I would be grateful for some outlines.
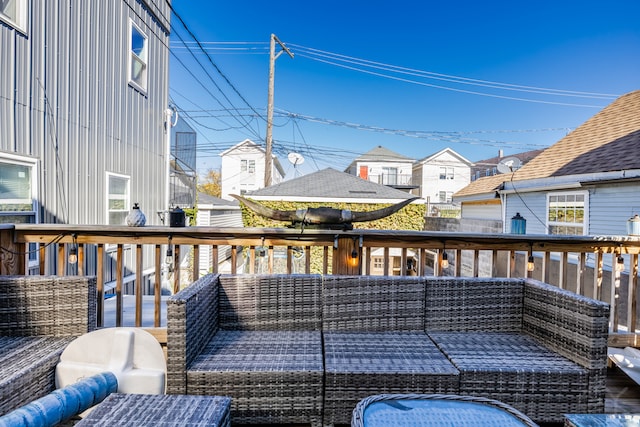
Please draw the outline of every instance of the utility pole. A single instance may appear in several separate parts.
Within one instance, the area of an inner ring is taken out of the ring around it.
[[[272,182],[272,165],[273,161],[272,156],[272,136],[273,120],[274,98],[274,85],[275,63],[276,59],[285,51],[292,59],[294,57],[293,53],[273,34],[271,34],[270,45],[270,56],[269,73],[268,94],[267,117],[266,142],[265,167],[265,176],[264,183],[265,187],[270,186]],[[276,41],[282,49],[276,55]]]

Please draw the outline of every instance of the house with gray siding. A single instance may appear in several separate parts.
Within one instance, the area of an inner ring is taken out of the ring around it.
[[[465,203],[496,207],[490,219],[495,219],[495,213],[499,212],[504,225],[504,232],[510,232],[511,218],[518,213],[527,220],[526,234],[602,235],[626,235],[626,223],[629,218],[640,211],[640,90],[622,96],[555,144],[545,150],[515,172],[478,179],[456,194],[453,198],[462,203],[464,219]]]
[[[138,202],[147,218],[147,224],[160,224],[158,213],[168,209],[170,156],[168,94],[170,11],[167,3],[144,0],[56,0],[15,0],[0,3],[0,222],[122,225],[133,204]],[[49,259],[44,273],[55,273],[56,263]],[[85,271],[91,275],[92,254],[88,251]]]
[[[511,233],[512,218],[518,214],[526,219],[526,234],[587,235],[627,235],[626,222],[635,214],[640,213],[640,90],[621,96],[572,132],[534,158],[515,172],[478,179],[454,195],[454,199],[462,203],[462,221],[477,220],[502,220],[503,232]],[[605,259],[605,264],[610,265],[610,260]]]

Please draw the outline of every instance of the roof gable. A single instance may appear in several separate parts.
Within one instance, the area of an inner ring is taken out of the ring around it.
[[[423,165],[430,162],[438,159],[438,158],[448,154],[448,155],[453,157],[460,162],[465,163],[470,167],[473,163],[458,153],[448,147],[418,161],[419,164]]]
[[[247,193],[247,196],[292,198],[347,199],[375,199],[403,200],[414,197],[405,192],[369,181],[350,174],[328,168],[307,175]]]
[[[363,154],[355,159],[355,161],[363,162],[366,161],[395,161],[393,162],[403,161],[412,163],[415,162],[415,159],[402,155],[386,148],[382,146],[378,146],[373,149]]]

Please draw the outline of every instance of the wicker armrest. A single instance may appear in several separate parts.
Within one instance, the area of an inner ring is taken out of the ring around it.
[[[66,337],[79,336],[95,329],[97,324],[97,304],[96,281],[95,277],[70,276],[0,276],[0,335],[9,336],[43,336]]]
[[[609,304],[589,298],[531,279],[525,280],[523,311],[523,330],[551,349],[559,353],[582,366],[589,369],[603,369],[606,365],[609,315]]]
[[[186,394],[186,370],[189,365],[202,350],[207,343],[217,332],[219,325],[218,315],[219,309],[219,274],[208,274],[167,300],[167,394]]]
[[[598,413],[603,411],[606,385],[606,371],[609,315],[610,308],[609,304],[582,296],[529,278],[525,283],[523,311],[523,330],[535,338],[548,348],[560,354],[587,369],[589,373],[588,386],[589,399],[587,412]]]

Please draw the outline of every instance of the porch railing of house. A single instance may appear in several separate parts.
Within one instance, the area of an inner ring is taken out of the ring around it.
[[[161,271],[166,267],[164,254],[168,243],[173,244],[174,258],[172,285],[174,293],[202,274],[199,263],[201,247],[209,246],[213,260],[218,260],[218,249],[231,246],[228,272],[252,274],[260,272],[274,272],[274,253],[283,254],[282,273],[371,274],[530,277],[610,303],[612,339],[636,344],[638,284],[638,255],[640,251],[640,236],[570,236],[461,233],[389,230],[355,230],[345,231],[283,228],[139,227],[33,224],[0,225],[0,274],[29,274],[29,250],[35,246],[39,254],[39,272],[44,275],[85,274],[85,249],[90,245],[97,250],[95,270],[98,284],[98,317],[101,324],[104,314],[105,270],[107,256],[115,258],[116,325],[121,326],[124,273],[124,248],[130,248],[135,255],[133,268],[129,268],[135,276],[136,326],[141,325],[143,254],[152,254],[155,261],[155,310],[154,323],[157,328],[161,322],[160,297]],[[183,250],[192,251],[190,270],[185,276],[183,267],[178,261]],[[76,247],[77,267],[69,269],[70,246]],[[55,271],[47,271],[44,259],[55,256]],[[210,272],[218,272],[218,262],[213,262]],[[264,271],[256,269],[260,255]],[[107,255],[105,247],[116,248]],[[531,260],[533,271],[527,266]]]

